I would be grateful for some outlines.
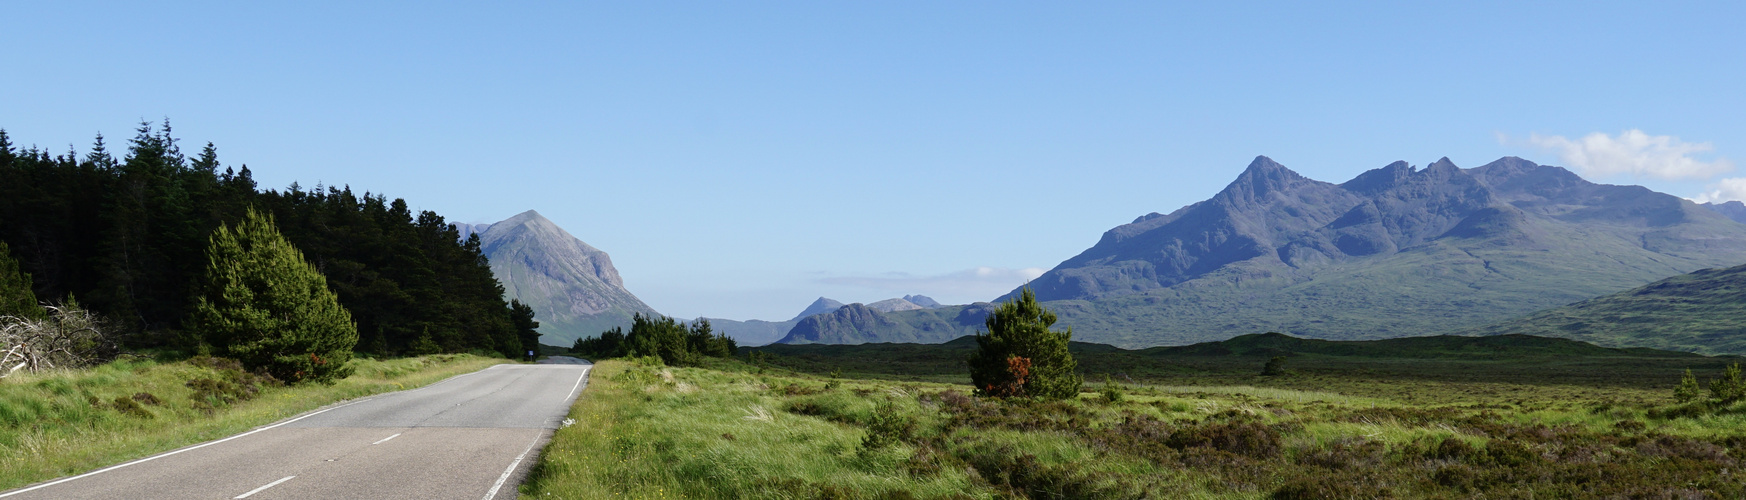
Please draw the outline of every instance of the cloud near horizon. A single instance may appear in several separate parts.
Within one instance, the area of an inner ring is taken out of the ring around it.
[[[1620,174],[1671,180],[1691,179],[1704,180],[1735,170],[1731,160],[1719,157],[1706,161],[1693,157],[1698,154],[1711,152],[1716,148],[1709,142],[1686,142],[1669,135],[1652,136],[1638,129],[1631,129],[1612,136],[1597,132],[1575,139],[1557,135],[1530,134],[1526,144],[1555,153],[1565,165],[1590,176],[1608,176]],[[1507,145],[1513,141],[1500,133],[1499,140]]]
[[[1746,178],[1724,178],[1709,186],[1710,190],[1691,198],[1692,201],[1699,203],[1718,203],[1739,200],[1746,201]]]
[[[989,301],[1042,275],[1047,270],[1042,268],[1025,268],[1017,269],[988,267],[984,266],[956,272],[927,276],[917,276],[899,272],[889,273],[882,276],[850,276],[822,278],[817,282],[830,285],[849,286],[889,291],[901,294],[923,294],[948,303],[963,303],[967,301]]]

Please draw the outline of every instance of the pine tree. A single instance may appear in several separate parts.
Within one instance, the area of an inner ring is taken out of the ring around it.
[[[1057,320],[1056,315],[1042,307],[1031,290],[1026,288],[1017,299],[1004,303],[986,319],[987,333],[979,332],[975,338],[980,349],[968,357],[972,380],[978,394],[1003,397],[1034,397],[1044,399],[1063,399],[1077,396],[1084,380],[1077,372],[1077,362],[1068,351],[1071,329],[1057,333],[1049,329]]]
[[[1674,395],[1675,399],[1680,403],[1687,403],[1695,400],[1701,396],[1701,391],[1699,382],[1688,367],[1679,385],[1675,388]]]
[[[30,319],[39,319],[45,317],[45,311],[38,303],[32,288],[32,281],[30,275],[20,270],[18,262],[11,257],[10,249],[4,242],[0,242],[0,316],[15,316]]]
[[[515,327],[523,350],[528,351],[539,352],[539,338],[540,334],[537,330],[541,323],[535,320],[535,314],[531,307],[512,299],[511,306],[511,320]]]
[[[288,382],[329,382],[350,375],[346,364],[359,337],[349,312],[340,306],[336,295],[326,287],[326,279],[275,229],[273,220],[250,209],[236,227],[220,226],[210,238],[207,270],[192,316],[192,328],[214,351],[237,359],[250,369],[259,369]]]

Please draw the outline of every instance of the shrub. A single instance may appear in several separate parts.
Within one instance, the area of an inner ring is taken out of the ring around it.
[[[1687,369],[1679,384],[1674,391],[1674,397],[1677,402],[1682,403],[1689,403],[1695,400],[1701,396],[1701,389],[1698,381],[1692,373],[1690,369]]]
[[[1017,299],[1005,303],[991,313],[985,321],[987,331],[978,333],[975,338],[979,348],[967,358],[973,384],[979,394],[987,396],[1016,396],[1058,400],[1077,396],[1083,383],[1081,376],[1076,373],[1077,362],[1068,350],[1071,328],[1058,333],[1049,329],[1057,320],[1056,315],[1042,307],[1031,290],[1026,288]]]
[[[864,437],[862,443],[863,449],[878,449],[912,439],[917,424],[913,418],[900,412],[894,401],[886,400],[877,404],[867,423],[867,433]]]
[[[1261,375],[1266,376],[1281,376],[1287,374],[1284,365],[1287,359],[1285,356],[1273,356],[1264,366]]]
[[[191,327],[209,346],[237,359],[251,369],[259,369],[288,382],[329,382],[350,375],[347,365],[359,337],[350,313],[339,305],[337,296],[327,287],[326,279],[299,251],[277,231],[271,218],[250,209],[236,227],[220,226],[210,237],[206,272],[191,318]]]
[[[1106,375],[1104,383],[1101,392],[1105,402],[1111,404],[1119,404],[1125,399],[1125,395],[1122,391],[1120,386],[1114,382],[1111,378]]]
[[[1738,362],[1729,366],[1721,377],[1711,381],[1710,388],[1713,401],[1719,405],[1728,405],[1746,398],[1746,379],[1742,378],[1741,366]]]

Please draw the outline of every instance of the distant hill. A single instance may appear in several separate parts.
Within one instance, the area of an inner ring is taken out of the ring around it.
[[[820,297],[791,320],[797,321],[810,316],[832,312],[844,306],[844,304],[835,300],[823,297]]]
[[[1476,335],[1522,334],[1573,339],[1605,346],[1633,346],[1711,354],[1746,354],[1746,265],[1727,268],[1702,270],[1661,280],[1635,289],[1596,298],[1461,332]]]
[[[1722,214],[1738,222],[1746,223],[1746,204],[1739,201],[1729,201],[1721,203],[1705,203],[1700,205]]]
[[[987,303],[935,308],[917,308],[888,312],[876,309],[871,306],[856,303],[845,306],[830,313],[811,316],[802,319],[777,343],[790,344],[821,343],[830,344],[855,344],[875,342],[906,342],[937,343],[976,333],[994,305]]]
[[[1236,180],[1210,199],[1164,214],[1152,213],[1106,232],[1098,243],[1028,284],[1081,340],[1131,347],[1190,344],[1268,330],[1321,339],[1375,339],[1448,333],[1623,290],[1688,271],[1746,262],[1746,225],[1690,201],[1641,187],[1594,184],[1564,169],[1508,157],[1477,168],[1461,169],[1445,158],[1421,170],[1400,161],[1337,184],[1308,179],[1267,158],[1258,156]],[[962,305],[938,309],[894,312],[862,329],[820,324],[817,330],[796,329],[789,337],[880,342],[915,336],[924,323],[937,330],[972,331],[978,324],[951,321]]]
[[[904,300],[924,308],[935,308],[944,307],[944,305],[929,297],[917,294],[919,295],[907,295],[901,298]]]
[[[615,326],[628,327],[635,312],[653,316],[657,313],[626,289],[608,254],[581,241],[535,211],[530,210],[500,222],[487,225],[455,225],[464,233],[479,232],[484,253],[489,259],[493,273],[504,286],[506,298],[518,299],[533,308],[540,323],[543,343],[568,347],[578,338],[594,336]]]

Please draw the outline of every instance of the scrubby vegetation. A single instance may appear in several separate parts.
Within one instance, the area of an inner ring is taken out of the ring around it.
[[[1740,498],[1746,486],[1737,476],[1746,454],[1746,402],[1710,405],[1703,413],[1680,414],[1673,393],[1681,369],[1663,365],[1659,384],[1601,385],[1561,376],[1563,367],[1529,363],[1493,363],[1517,377],[1512,383],[1451,376],[1436,380],[1360,368],[1335,370],[1294,357],[1292,376],[1262,376],[1256,368],[1273,357],[1246,357],[1226,370],[1131,381],[1116,373],[1095,391],[1056,401],[1027,398],[975,398],[966,382],[905,381],[786,371],[784,355],[765,368],[734,361],[709,361],[703,367],[675,368],[616,361],[603,362],[570,416],[578,423],[559,431],[522,493],[533,497],[868,498]],[[1672,357],[1713,367],[1715,359]],[[1371,359],[1372,369],[1400,362]]]
[[[345,399],[425,385],[453,375],[474,371],[505,360],[460,354],[386,360],[354,359],[346,364],[355,374],[332,385],[287,386],[276,378],[244,370],[237,360],[200,356],[176,363],[129,356],[88,369],[23,372],[0,381],[0,491],[230,435]]]

